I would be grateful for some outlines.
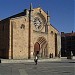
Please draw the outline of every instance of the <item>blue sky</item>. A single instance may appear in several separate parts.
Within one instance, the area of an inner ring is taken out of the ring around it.
[[[74,11],[75,7],[75,3],[74,5],[75,1],[75,0],[0,0],[0,19],[3,19],[12,15],[22,12],[25,8],[29,9],[29,6],[31,2],[33,4],[33,8],[39,7],[40,6],[43,10],[47,12],[48,11],[49,11],[50,19],[50,23],[61,32],[71,32],[72,30],[75,31],[75,19],[74,21],[75,14],[74,16],[75,9]]]

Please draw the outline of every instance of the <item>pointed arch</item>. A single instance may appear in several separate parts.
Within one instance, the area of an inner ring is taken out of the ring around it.
[[[39,54],[40,50],[40,45],[37,41],[34,45],[34,51],[35,55]]]
[[[34,54],[38,55],[36,54],[38,54],[42,57],[47,57],[48,55],[48,51],[47,44],[48,46],[46,39],[44,37],[40,37],[36,40],[38,41],[34,44]]]

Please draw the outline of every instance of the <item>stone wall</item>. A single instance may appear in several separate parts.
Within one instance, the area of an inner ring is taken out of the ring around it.
[[[23,59],[28,58],[28,19],[27,21],[26,17],[23,17],[19,18],[11,19],[11,23],[13,23],[10,25],[13,25],[13,59]]]

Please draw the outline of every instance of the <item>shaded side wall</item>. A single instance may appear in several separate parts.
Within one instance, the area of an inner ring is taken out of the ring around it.
[[[0,21],[0,58],[4,58],[8,59],[9,55],[9,20],[7,19],[5,20]]]
[[[58,32],[57,39],[57,46],[59,57],[61,57],[61,36]]]

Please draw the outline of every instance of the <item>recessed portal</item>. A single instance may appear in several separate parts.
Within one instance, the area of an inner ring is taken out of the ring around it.
[[[34,44],[34,55],[38,55],[38,53],[40,57],[47,57],[48,55],[47,42],[45,38],[44,37],[40,37],[36,40],[38,41]]]
[[[39,54],[40,50],[40,45],[37,41],[34,46],[34,52],[35,56]]]

